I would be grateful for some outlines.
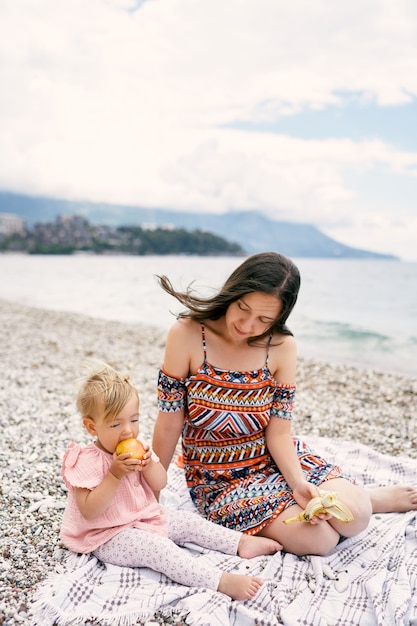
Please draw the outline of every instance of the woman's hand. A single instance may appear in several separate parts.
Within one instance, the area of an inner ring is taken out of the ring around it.
[[[299,506],[303,509],[305,509],[309,501],[313,498],[319,496],[319,490],[316,486],[311,483],[304,481],[298,484],[293,490],[293,496]],[[324,513],[320,513],[319,515],[311,518],[308,523],[312,524],[312,525],[320,523],[320,521],[327,520],[331,518],[331,514]]]

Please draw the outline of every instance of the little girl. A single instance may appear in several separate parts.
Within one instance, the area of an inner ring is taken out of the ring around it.
[[[281,549],[280,543],[264,537],[246,535],[209,522],[196,513],[184,511],[165,511],[154,495],[167,484],[167,473],[157,457],[144,441],[146,452],[142,460],[132,459],[130,453],[116,454],[115,450],[119,441],[139,435],[139,394],[127,376],[122,375],[105,362],[85,378],[78,392],[77,405],[85,428],[96,440],[83,448],[74,442],[69,445],[63,459],[62,474],[69,491],[67,505],[62,519],[61,539],[69,550],[79,553],[92,553],[103,562],[125,567],[147,567],[164,574],[174,581],[187,586],[203,587],[222,592],[236,600],[250,599],[256,594],[263,582],[260,578],[223,572],[209,565],[201,566],[195,558],[177,545],[192,542],[204,547],[248,559],[263,554],[271,554]]]

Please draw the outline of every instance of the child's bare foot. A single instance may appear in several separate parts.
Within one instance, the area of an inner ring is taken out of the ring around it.
[[[263,584],[263,580],[259,578],[251,576],[235,574],[225,572],[222,573],[218,588],[218,591],[227,595],[234,600],[247,600],[253,598]]]
[[[366,489],[368,490],[371,500],[373,513],[408,512],[406,511],[417,510],[417,489],[411,486],[398,484],[400,485],[397,485],[378,487]]]
[[[257,556],[273,554],[282,549],[282,545],[273,539],[257,535],[253,536],[245,534],[242,534],[238,547],[238,555],[242,558],[250,559]]]

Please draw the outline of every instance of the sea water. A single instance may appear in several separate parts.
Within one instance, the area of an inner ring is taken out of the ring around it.
[[[297,339],[300,355],[338,363],[417,376],[417,263],[386,261],[334,259],[293,259],[301,271],[302,285],[298,301],[287,323]],[[166,274],[176,288],[184,289],[191,283],[201,295],[208,295],[221,286],[226,278],[244,258],[229,257],[89,255],[57,256],[34,256],[15,254],[0,254],[0,298],[40,308],[81,313],[92,317],[157,326],[167,330],[183,307],[159,287],[155,275]]]

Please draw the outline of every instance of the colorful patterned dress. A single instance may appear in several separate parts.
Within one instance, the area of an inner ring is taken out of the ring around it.
[[[169,413],[185,408],[185,417],[182,435],[182,455],[186,480],[192,499],[201,515],[218,524],[250,534],[256,534],[273,520],[288,506],[295,503],[291,491],[267,449],[265,439],[265,429],[271,418],[291,419],[296,386],[279,384],[273,377],[268,366],[268,353],[264,366],[258,370],[247,372],[224,370],[215,367],[207,361],[204,327],[202,323],[202,337],[204,352],[204,361],[196,373],[183,380],[171,376],[161,368],[158,380],[158,404],[160,410]],[[300,462],[309,482],[319,485],[326,480],[342,476],[341,468],[330,464],[312,452],[304,442],[294,437],[294,442]]]

